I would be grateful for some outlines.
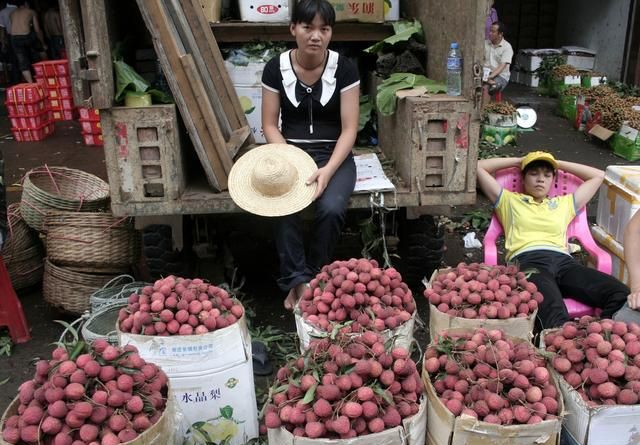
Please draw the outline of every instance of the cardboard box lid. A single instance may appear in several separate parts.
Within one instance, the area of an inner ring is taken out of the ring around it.
[[[606,167],[605,179],[618,184],[634,194],[640,199],[640,166],[626,165],[627,166],[615,165]]]
[[[594,136],[603,141],[605,141],[615,134],[614,132],[603,127],[598,124],[593,126],[589,132],[589,134]]]

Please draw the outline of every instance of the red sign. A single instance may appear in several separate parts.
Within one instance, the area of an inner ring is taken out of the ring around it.
[[[257,12],[261,14],[274,14],[278,12],[279,8],[275,5],[261,5],[257,7]]]

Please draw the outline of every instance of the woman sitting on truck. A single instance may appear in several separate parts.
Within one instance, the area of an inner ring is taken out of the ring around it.
[[[299,213],[278,218],[275,223],[276,229],[275,240],[280,260],[280,277],[277,284],[283,291],[288,292],[284,305],[291,310],[304,291],[306,285],[322,266],[329,262],[343,225],[350,196],[355,186],[356,170],[351,150],[356,139],[359,115],[359,76],[356,66],[348,59],[328,49],[336,12],[327,0],[303,0],[296,4],[289,29],[296,42],[296,47],[267,62],[262,76],[262,122],[264,135],[268,143],[286,143],[300,147],[312,157],[319,168],[307,181],[307,185],[316,182],[314,231],[309,253],[305,255],[302,218]],[[283,122],[279,129],[279,115]]]
[[[496,214],[504,229],[505,237],[506,261],[519,265],[521,270],[532,269],[536,271],[529,278],[543,295],[544,299],[538,310],[538,328],[545,329],[560,326],[571,318],[563,301],[563,293],[592,307],[602,308],[602,318],[613,318],[627,300],[629,289],[616,278],[581,264],[570,255],[568,249],[567,228],[579,209],[586,205],[603,183],[604,171],[577,163],[556,160],[550,153],[534,151],[522,158],[499,158],[480,160],[478,164],[478,183],[481,190],[494,205]],[[558,169],[576,175],[584,181],[574,193],[550,198],[548,194]],[[492,174],[498,170],[519,166],[522,171],[524,193],[516,193],[502,188]]]

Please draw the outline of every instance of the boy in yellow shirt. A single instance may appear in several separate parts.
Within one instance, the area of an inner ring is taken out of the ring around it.
[[[550,153],[535,151],[522,158],[497,158],[478,161],[478,184],[483,193],[494,203],[496,213],[505,231],[506,261],[517,263],[521,269],[538,269],[537,273],[532,274],[529,280],[535,283],[545,298],[538,311],[539,328],[544,329],[560,326],[570,318],[563,301],[563,295],[568,295],[590,306],[603,309],[602,318],[611,318],[626,302],[629,290],[623,283],[611,276],[581,265],[569,254],[566,233],[569,224],[579,209],[586,205],[602,184],[604,171],[581,164],[556,160]],[[558,169],[576,175],[584,181],[574,193],[550,198],[548,194]],[[512,167],[521,167],[524,193],[516,193],[503,189],[493,176],[495,171]]]

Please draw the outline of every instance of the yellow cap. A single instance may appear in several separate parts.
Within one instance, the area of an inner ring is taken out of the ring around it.
[[[558,164],[556,160],[553,155],[547,152],[541,151],[534,151],[529,153],[522,159],[521,164],[521,170],[524,170],[526,166],[535,161],[543,161],[547,162],[552,165],[554,170],[558,168]]]

